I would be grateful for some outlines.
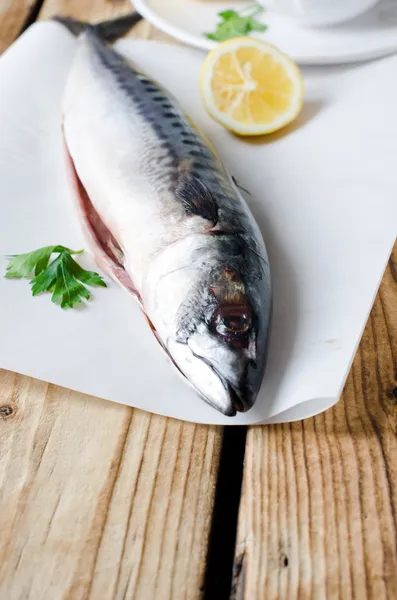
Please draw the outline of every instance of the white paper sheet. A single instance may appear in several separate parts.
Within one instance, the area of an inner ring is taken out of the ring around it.
[[[108,289],[97,289],[87,309],[64,311],[51,303],[48,294],[32,299],[28,282],[0,279],[0,367],[22,373],[85,393],[184,420],[228,425],[299,420],[320,412],[337,402],[397,233],[397,113],[397,56],[357,67],[305,69],[306,105],[299,122],[284,133],[251,143],[236,139],[207,117],[199,99],[197,80],[203,55],[192,50],[153,42],[124,40],[117,46],[172,91],[211,139],[231,171],[253,196],[246,198],[263,232],[269,253],[274,282],[274,311],[267,372],[256,406],[246,414],[227,419],[206,404],[177,376],[133,300],[110,281]],[[85,246],[64,167],[60,127],[60,101],[66,76],[76,41],[57,23],[42,23],[33,25],[2,57],[0,64],[0,272],[5,273],[5,255],[25,252],[49,244],[62,244],[77,249]],[[87,254],[84,260],[94,269],[93,259]]]

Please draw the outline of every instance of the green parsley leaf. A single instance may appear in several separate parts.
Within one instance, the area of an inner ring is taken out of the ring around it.
[[[250,19],[249,30],[250,31],[264,32],[267,28],[267,26],[253,19]]]
[[[239,14],[234,10],[233,10],[229,9],[231,10],[222,11],[218,13],[218,17],[219,16],[225,20],[228,20],[232,18],[239,18]]]
[[[264,9],[256,4],[252,13],[245,15],[240,12],[240,14],[233,10],[226,10],[218,13],[218,15],[221,19],[221,22],[219,23],[215,32],[205,34],[208,39],[214,40],[220,42],[237,37],[246,36],[252,31],[262,32],[266,30],[267,26],[256,20],[255,16],[262,12]]]
[[[59,304],[63,308],[73,308],[74,305],[82,303],[83,299],[89,300],[91,295],[88,289],[83,285],[108,287],[102,277],[95,272],[85,270],[73,259],[72,255],[82,254],[83,250],[74,251],[60,245],[44,247],[29,253],[14,256],[10,257],[10,261],[7,267],[6,278],[30,278],[34,275],[30,283],[32,287],[32,296],[45,292],[52,292],[52,302]],[[50,262],[52,254],[58,254],[57,258]]]

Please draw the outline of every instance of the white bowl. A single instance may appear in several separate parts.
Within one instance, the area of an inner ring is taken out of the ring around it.
[[[286,17],[279,4],[279,10],[268,9],[256,18],[269,27],[263,32],[255,32],[255,36],[279,47],[300,65],[317,65],[350,63],[380,57],[397,51],[397,0],[360,0],[359,13],[366,9],[364,14],[334,27],[309,26],[309,19],[302,23],[296,18]],[[228,6],[232,6],[239,10],[245,7],[250,0],[204,0],[132,0],[136,10],[155,27],[184,43],[207,51],[212,49],[218,44],[205,36],[204,32],[214,31],[219,21],[218,12]],[[353,16],[351,0],[344,0],[349,9],[349,15],[344,12],[344,18]],[[267,0],[281,3],[288,0]],[[314,2],[324,2],[329,0],[310,0]],[[313,13],[310,23],[314,24]],[[356,13],[359,7],[354,4]],[[343,0],[332,0],[338,3]]]
[[[297,21],[301,26],[314,27],[320,27],[338,24],[347,21],[356,17],[378,4],[379,0],[259,0],[259,3],[267,9],[271,10]]]

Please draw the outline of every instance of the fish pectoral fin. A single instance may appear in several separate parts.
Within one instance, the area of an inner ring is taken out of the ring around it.
[[[218,220],[218,207],[215,199],[205,185],[196,177],[190,173],[185,172],[180,175],[175,192],[178,199],[181,200],[186,211],[190,215],[196,215],[211,222],[215,225]]]
[[[234,184],[238,189],[251,196],[253,195],[245,188],[241,186],[235,177],[235,176],[232,175],[231,177]]]

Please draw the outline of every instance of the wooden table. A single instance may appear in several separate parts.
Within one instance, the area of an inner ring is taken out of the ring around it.
[[[109,600],[113,599],[164,600],[224,599],[249,600],[397,599],[397,247],[391,258],[342,397],[336,407],[315,418],[294,424],[227,429],[183,423],[79,394],[9,372],[0,371],[0,600]],[[93,22],[130,11],[129,0],[0,0],[0,50],[4,50],[33,21],[62,13]],[[165,38],[143,21],[129,35],[147,38]]]

